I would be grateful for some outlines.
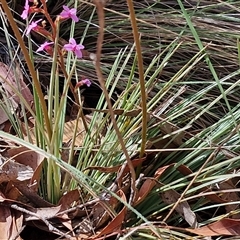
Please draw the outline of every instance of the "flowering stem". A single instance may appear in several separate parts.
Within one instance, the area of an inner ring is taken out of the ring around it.
[[[53,31],[53,40],[55,39],[56,33],[56,27],[55,27],[53,22],[48,12],[46,2],[45,0],[41,0],[41,2],[43,6],[44,14],[50,24]]]
[[[37,75],[32,62],[29,55],[28,51],[22,39],[22,37],[21,35],[14,19],[8,5],[7,4],[6,0],[2,0],[1,3],[4,11],[7,16],[9,22],[22,51],[28,67],[33,80],[36,91],[39,97],[40,102],[42,107],[43,115],[45,120],[46,128],[48,136],[48,143],[51,138],[52,134],[52,130],[50,126],[50,121],[49,121],[47,108],[41,88]]]
[[[69,77],[69,75],[66,70],[64,63],[64,59],[62,55],[61,51],[59,51],[59,60],[58,62],[63,73],[65,78],[68,79]],[[74,98],[76,104],[80,104],[79,103],[78,97],[74,90],[74,88],[71,81],[70,83],[69,81],[69,86]],[[72,75],[71,73],[70,78]]]

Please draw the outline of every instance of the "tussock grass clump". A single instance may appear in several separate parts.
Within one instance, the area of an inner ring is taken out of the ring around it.
[[[85,76],[93,81],[92,87],[80,90],[80,98],[83,102],[84,113],[91,113],[87,120],[86,134],[81,146],[71,145],[66,148],[70,151],[69,164],[77,160],[76,167],[69,166],[64,162],[58,163],[71,174],[62,180],[62,192],[76,189],[80,184],[82,193],[82,202],[88,202],[104,193],[109,192],[129,209],[119,232],[123,239],[138,239],[142,237],[153,240],[153,235],[167,239],[188,239],[194,234],[199,236],[205,233],[203,227],[202,232],[181,233],[188,228],[196,229],[226,218],[239,219],[238,203],[239,172],[240,160],[239,154],[240,90],[239,86],[240,44],[240,30],[239,23],[240,1],[133,1],[135,10],[142,50],[144,76],[147,99],[145,103],[147,107],[147,125],[145,159],[137,169],[136,199],[132,199],[130,184],[132,175],[127,173],[122,181],[122,190],[127,197],[127,201],[123,201],[116,182],[119,176],[115,167],[126,163],[126,156],[123,152],[116,130],[110,116],[109,109],[100,86],[92,57],[97,52],[99,28],[99,21],[95,4],[90,1],[80,1],[71,3],[77,5],[81,20],[75,26],[74,31],[67,21],[63,24],[59,32],[60,43],[68,40],[70,31],[76,40],[84,44],[85,50],[83,59],[75,62],[65,59],[69,68],[76,64],[76,71],[71,81],[75,83],[80,75]],[[117,124],[127,151],[132,161],[138,159],[142,141],[142,113],[141,74],[134,40],[127,1],[106,1],[105,9],[105,32],[102,49],[101,67]],[[34,49],[43,42],[42,36],[33,35],[31,39],[33,46],[34,62],[38,69],[43,89],[47,91],[51,74],[50,56],[37,54]],[[49,12],[54,17],[61,12],[62,1],[48,1]],[[68,106],[75,102],[69,90]],[[115,218],[120,216],[117,208],[112,212],[108,209]],[[64,77],[60,73],[60,90],[64,83]],[[24,29],[26,23],[18,22],[19,29]],[[20,13],[15,4],[11,3],[12,10]],[[60,156],[45,155],[56,161]],[[216,228],[217,236],[225,235]],[[77,114],[77,118],[84,120],[84,115]],[[171,232],[166,226],[172,226]]]

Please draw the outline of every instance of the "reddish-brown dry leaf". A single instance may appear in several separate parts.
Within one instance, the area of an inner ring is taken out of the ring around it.
[[[18,237],[22,229],[23,219],[22,213],[19,212],[14,210],[11,210],[9,206],[6,206],[0,205],[0,239],[4,239],[2,240],[9,239],[15,239],[19,240],[22,238]],[[0,196],[1,202],[4,202],[6,199],[4,195],[0,192]]]
[[[71,205],[74,202],[79,200],[80,196],[79,190],[77,189],[71,191],[66,193],[66,194],[62,196],[58,203],[58,204],[61,208],[59,212],[61,212],[68,209]],[[68,215],[69,214],[58,214],[58,217],[62,219],[61,220],[62,224],[66,227],[71,231],[73,230],[72,223]]]
[[[197,220],[196,215],[191,209],[187,201],[183,202],[181,202],[177,205],[175,209],[186,221],[190,226],[194,228],[198,227],[198,223]],[[163,202],[167,203],[168,204],[173,204],[177,202],[181,195],[177,192],[174,190],[169,190],[167,191],[162,193],[161,195]]]
[[[6,198],[9,199],[18,201],[18,199],[22,197],[22,195],[19,190],[15,187],[11,181],[10,180],[7,184],[7,185],[3,192]]]
[[[0,124],[1,124],[5,123],[8,119],[8,117],[4,110],[3,110],[1,106],[0,107]]]
[[[222,199],[216,194],[212,193],[214,194],[208,195],[206,195],[206,198],[213,202],[218,203],[224,203],[228,202]],[[181,166],[178,166],[177,170],[181,173],[186,176],[188,176],[193,173],[188,167],[184,165],[179,165]],[[212,190],[206,187],[203,187],[202,190],[204,192],[209,192]],[[197,186],[201,184],[193,183],[194,186]],[[189,180],[191,180],[190,177]]]
[[[228,180],[223,182],[222,182],[218,184],[219,188],[219,190],[225,190],[232,189],[232,192],[224,193],[220,196],[222,200],[229,202],[227,203],[234,202],[239,202],[240,200],[240,199],[237,192],[234,192],[235,187],[231,179]],[[227,204],[225,207],[227,213],[229,213],[239,208],[239,204]],[[238,219],[240,218],[240,214],[238,213],[231,216],[233,217],[231,218]]]
[[[119,200],[112,196],[109,200],[109,196],[105,201],[98,201],[92,208],[92,209],[91,213],[93,217],[91,218],[93,219],[91,223],[90,223],[92,228],[97,229],[101,228],[101,227],[106,225],[109,221],[109,220],[114,218],[115,217],[115,213],[113,210],[117,209],[117,208],[120,204]],[[125,197],[125,191],[124,186],[121,190],[121,194],[124,194]]]
[[[61,238],[61,240],[82,240],[89,239],[89,236],[86,234],[79,234],[78,236],[69,238]]]
[[[39,188],[39,184],[42,171],[42,165],[43,161],[42,163],[38,165],[36,169],[34,171],[31,179],[29,183],[29,184],[31,187],[32,191],[35,191],[37,194],[37,192]]]
[[[227,235],[236,236],[240,236],[240,220],[237,220],[226,218],[208,225],[200,228],[198,229],[184,229],[187,230],[187,231],[198,235],[207,236],[218,236]]]
[[[12,237],[11,239],[21,240],[22,239],[19,235],[23,229],[23,219],[24,221],[23,214],[21,212],[14,210],[12,210],[13,214],[12,217],[13,215],[13,223],[14,223],[12,227]]]
[[[55,206],[50,203],[46,201],[38,195],[36,191],[35,192],[35,187],[32,188],[32,186],[28,184],[26,183],[28,182],[15,182],[14,185],[19,191],[33,203],[38,207],[50,207]]]
[[[150,192],[155,186],[158,183],[155,180],[151,179],[147,179],[143,184],[140,189],[137,195],[136,201],[134,202],[134,206],[135,206],[143,201]],[[173,166],[175,163],[159,168],[155,173],[154,177],[157,181],[158,180],[164,171],[168,169],[168,168]]]
[[[150,178],[146,180],[145,181],[141,187],[138,193],[137,192],[137,197],[134,203],[134,207],[135,206],[143,201],[153,188],[156,186],[157,182],[157,181],[164,172],[166,170],[170,167],[174,166],[176,164],[174,163],[171,164],[160,168],[155,172],[154,179],[150,179]],[[193,173],[192,172],[188,167],[184,165],[179,165],[181,166],[178,166],[177,170],[186,176],[187,176]],[[212,195],[208,195],[205,197],[214,202],[221,203],[222,203],[226,202],[215,194],[210,194]],[[211,191],[206,187],[203,187],[202,189],[207,192],[207,191]],[[197,185],[195,182],[193,185]]]
[[[34,188],[33,186],[32,189],[33,190],[37,191],[38,187],[38,183],[40,178],[42,167],[42,163],[44,159],[45,158],[41,155],[25,147],[19,147],[17,148],[12,148],[8,150],[8,153],[10,157],[15,158],[13,159],[19,163],[29,166],[34,170],[33,175],[32,173],[30,184],[32,184],[35,182]]]
[[[112,212],[112,209],[116,209],[119,205],[120,203],[115,197],[111,197],[107,202],[107,204],[104,204],[104,202],[100,201],[94,205],[92,210],[93,218],[92,225],[95,229],[99,229],[100,227],[104,226],[105,223],[109,221],[109,219],[115,218],[114,217],[114,212]],[[125,194],[122,188],[121,190],[122,194]],[[110,208],[108,207],[111,206]]]
[[[30,166],[34,171],[42,162],[44,158],[44,157],[34,151],[27,148],[23,146],[21,147],[8,149],[8,153],[10,157],[14,158],[15,161],[22,164]]]
[[[91,239],[96,239],[102,236],[107,235],[113,232],[117,232],[116,233],[120,230],[125,218],[127,210],[126,206],[123,207],[123,208],[113,220],[112,218],[112,221],[95,236],[90,238]],[[122,198],[122,200],[126,202],[126,198],[124,193],[120,190],[117,194]]]
[[[92,166],[85,169],[84,171],[89,170],[96,170],[107,173],[112,173],[120,171],[118,170],[123,166],[121,165],[117,165],[119,166],[109,167],[104,167]],[[136,159],[132,160],[133,167],[135,167],[139,166],[142,162],[146,160],[146,157],[138,159]],[[123,173],[125,173],[129,172],[129,167],[128,164],[125,168],[125,169]]]
[[[63,211],[69,208],[73,202],[78,201],[80,197],[80,194],[78,189],[76,189],[71,191],[70,191],[66,193],[66,194],[62,196],[58,203],[61,207],[61,211]]]
[[[31,167],[21,164],[9,159],[3,158],[1,155],[0,160],[0,183],[5,182],[12,181],[14,182],[19,181],[23,181],[31,179],[32,175],[33,175],[33,171]]]
[[[3,202],[7,204],[14,204],[12,203],[16,204],[19,204],[27,206],[27,205],[12,199],[6,198],[6,197],[0,190],[0,202],[3,203]]]
[[[9,208],[9,207],[4,206],[0,206],[0,227],[1,239],[11,239],[11,227],[13,219],[12,218],[11,212]]]
[[[107,207],[101,204],[102,203],[98,203],[96,204],[95,204],[92,211],[93,215],[93,220],[91,224],[92,227],[94,227],[94,229],[99,229],[101,227],[111,219],[112,213],[109,208],[108,210]],[[111,206],[110,202],[109,205]]]

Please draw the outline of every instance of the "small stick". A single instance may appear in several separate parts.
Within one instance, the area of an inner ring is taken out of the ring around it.
[[[62,236],[63,236],[66,234],[62,232],[53,226],[49,221],[42,217],[37,214],[23,208],[18,206],[19,205],[13,204],[11,204],[10,207],[18,211],[22,212],[26,214],[31,215],[41,220],[45,223],[48,228],[50,232],[58,234]],[[70,238],[73,236],[67,235],[66,236],[66,237]]]

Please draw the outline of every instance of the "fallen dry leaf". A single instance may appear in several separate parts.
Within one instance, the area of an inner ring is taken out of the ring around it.
[[[207,236],[218,236],[227,235],[236,236],[240,236],[240,220],[237,220],[226,218],[208,225],[197,229],[184,229],[187,230],[187,231],[198,235]]]
[[[21,239],[19,236],[20,232],[22,231],[23,223],[23,217],[22,213],[19,212],[12,209],[8,206],[0,205],[0,239],[4,240],[7,239],[15,239],[19,240]],[[0,192],[0,196],[1,202],[4,202],[6,199],[4,195]]]
[[[118,172],[119,170],[122,166],[123,165],[117,165],[119,166],[110,167],[106,167],[92,166],[88,167],[83,171],[90,170],[97,170],[101,172],[110,173]],[[136,159],[132,160],[133,167],[137,167],[138,166],[146,160],[146,157],[138,159]],[[126,173],[130,171],[129,168],[128,164],[125,168],[123,173]]]
[[[34,171],[32,175],[30,183],[32,186],[32,191],[34,188],[36,192],[38,188],[38,184],[41,175],[42,167],[42,163],[44,159],[43,155],[41,155],[25,147],[21,146],[22,147],[12,148],[7,151],[9,156],[15,160],[17,162],[31,167],[33,170]]]
[[[75,146],[82,146],[82,143],[85,137],[86,133],[83,123],[82,119],[80,117],[78,121],[76,120],[78,119],[71,120],[64,123],[64,130],[63,137],[62,142],[63,140],[63,146],[69,147],[70,144],[72,144],[72,140],[74,136],[74,132],[75,126],[77,126],[75,142],[74,143]],[[36,142],[35,131],[33,127],[29,127],[28,130],[30,137],[32,143],[35,144]],[[67,162],[68,160],[68,148],[67,150],[63,149],[62,152],[62,159]],[[35,119],[31,119],[31,123],[34,127],[35,123]],[[26,135],[24,139],[28,141],[28,137]]]
[[[73,202],[78,201],[80,197],[80,194],[78,189],[76,189],[71,191],[70,191],[63,195],[60,199],[58,203],[61,207],[61,211],[63,211],[69,208]]]
[[[64,131],[63,138],[63,142],[68,142],[72,140],[74,136],[74,131],[76,124],[77,126],[77,135],[76,139],[74,143],[74,145],[78,146],[82,146],[82,143],[84,139],[86,134],[82,119],[80,117],[77,122],[77,119],[69,121],[64,124]]]
[[[3,108],[1,107],[1,103],[0,105],[0,124],[3,124],[4,123],[9,119]]]
[[[154,176],[155,180],[150,178],[145,180],[138,193],[137,194],[136,199],[134,203],[134,207],[135,206],[143,201],[150,192],[156,185],[157,184],[156,180],[158,180],[162,174],[163,173],[169,168],[173,166],[174,166],[175,163],[169,165],[167,165],[158,169],[157,170]]]
[[[72,218],[67,214],[66,213],[62,214],[61,212],[66,210],[70,208],[73,203],[79,201],[80,195],[80,193],[78,189],[77,189],[70,191],[63,195],[59,201],[58,204],[60,206],[60,210],[58,216],[59,218],[64,219],[66,220],[61,223],[71,231],[73,230],[72,223],[70,219]]]
[[[196,215],[191,209],[189,205],[185,200],[184,202],[180,202],[176,207],[175,209],[188,223],[191,227],[196,228],[198,227],[198,223],[197,220]],[[177,202],[181,195],[174,190],[167,190],[167,191],[160,194],[163,201],[164,202],[168,204],[173,204]]]
[[[18,240],[23,239],[18,235],[22,232],[23,228],[23,222],[24,218],[22,213],[18,211],[14,210],[11,209],[12,214],[13,212],[12,217],[13,223],[14,223],[12,227],[12,238],[9,239],[14,239]]]
[[[11,181],[9,181],[6,186],[3,192],[6,198],[9,199],[19,201],[19,199],[23,198],[22,197],[22,195],[20,191],[15,187]]]
[[[12,181],[14,182],[19,181],[23,181],[31,179],[32,175],[33,175],[33,171],[31,167],[21,164],[9,159],[5,158],[2,156],[0,156],[0,183],[5,182]]]
[[[240,200],[240,199],[237,192],[234,192],[235,187],[236,188],[232,182],[232,181],[230,178],[229,180],[222,182],[218,184],[219,190],[225,190],[232,189],[232,192],[224,193],[221,196],[221,198],[229,203],[232,202],[239,202]],[[231,213],[230,212],[235,210],[239,208],[239,204],[227,204],[225,207],[227,213]],[[231,216],[233,217],[231,218],[238,219],[240,218],[240,214],[238,213]]]
[[[20,147],[12,148],[7,151],[9,155],[9,157],[14,158],[15,161],[22,164],[30,166],[33,170],[37,170],[36,169],[42,162],[44,158],[43,156],[39,154],[34,151],[27,148],[23,146]]]
[[[124,206],[121,211],[117,214],[117,216],[112,219],[108,225],[99,232],[96,236],[89,238],[90,239],[96,239],[102,236],[104,236],[113,233],[113,232],[117,234],[120,230],[123,223],[124,223],[124,219],[126,215],[127,211],[127,207],[125,206]],[[126,202],[126,198],[125,194],[121,191],[120,190],[117,194],[121,197],[122,200]]]
[[[135,199],[134,206],[135,206],[143,201],[153,188],[156,186],[157,182],[157,181],[164,172],[169,168],[174,166],[175,164],[176,163],[172,163],[172,164],[164,166],[158,169],[157,170],[153,178],[149,178],[145,180],[136,196],[136,201]],[[218,203],[225,203],[226,201],[220,198],[218,195],[213,193],[214,194],[208,195],[206,195],[206,199],[207,197],[210,201]],[[193,173],[192,172],[188,167],[184,165],[181,165],[177,167],[177,170],[181,173],[186,176],[188,176]],[[206,192],[209,192],[210,190],[209,188],[205,187],[203,187],[202,190]],[[193,185],[195,186],[199,184],[194,183]],[[191,178],[188,179],[191,180]]]
[[[213,193],[205,196],[205,197],[211,201],[217,203],[224,203],[228,202],[226,201],[221,198],[216,194]],[[188,176],[192,174],[193,173],[188,167],[184,165],[179,165],[181,166],[178,166],[177,170],[185,176]],[[210,188],[206,187],[202,187],[201,191],[204,192],[212,192],[212,190]],[[193,183],[193,186],[197,186],[201,184]],[[190,182],[191,179],[192,178],[188,178]]]
[[[13,219],[12,218],[11,212],[9,207],[4,206],[0,206],[0,227],[1,239],[11,239],[11,227]]]
[[[120,203],[115,197],[110,197],[110,199],[104,201],[100,201],[93,206],[92,213],[93,217],[92,226],[96,229],[100,228],[101,227],[111,219],[113,219],[115,216],[115,211],[114,211]],[[122,193],[117,193],[118,195],[122,194],[123,195],[124,193],[122,189],[121,192]]]

